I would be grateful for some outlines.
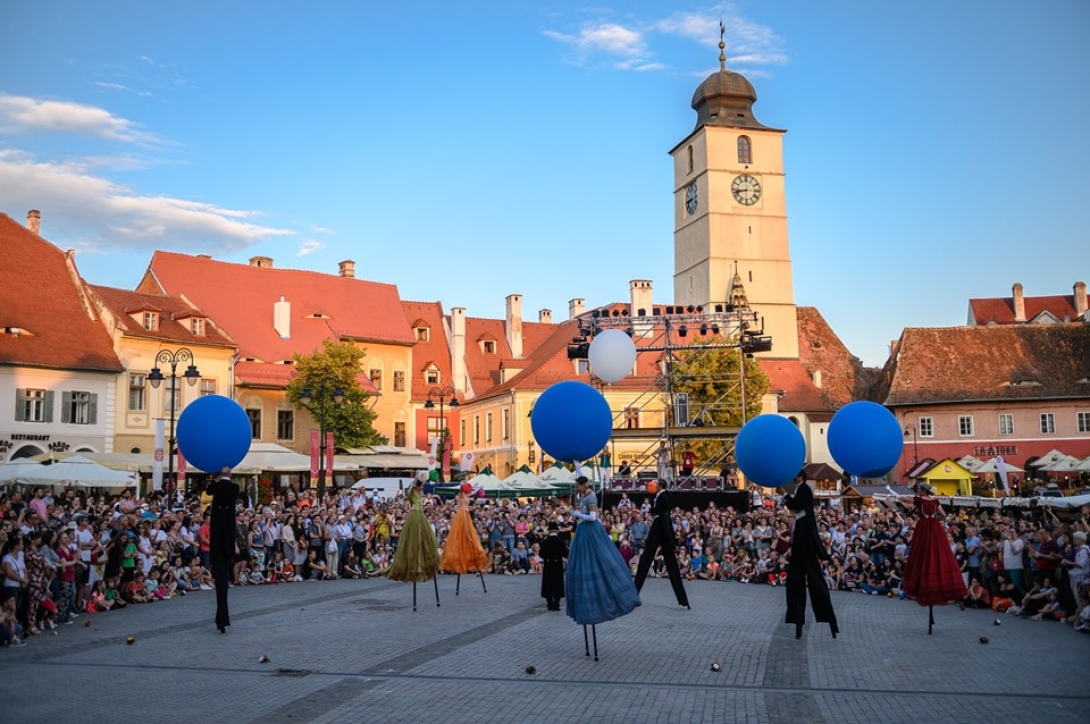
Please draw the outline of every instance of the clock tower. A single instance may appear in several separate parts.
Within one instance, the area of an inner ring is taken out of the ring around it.
[[[729,301],[731,283],[736,273],[745,288],[750,307],[762,317],[764,333],[772,335],[773,351],[761,356],[798,359],[797,322],[788,239],[783,162],[783,130],[765,126],[755,119],[751,108],[758,96],[746,77],[725,69],[724,44],[720,41],[720,70],[707,78],[695,91],[691,105],[698,115],[695,129],[671,151],[674,163],[675,229],[674,301],[679,304],[704,305]]]

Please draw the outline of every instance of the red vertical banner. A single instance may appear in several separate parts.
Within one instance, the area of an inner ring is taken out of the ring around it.
[[[334,457],[334,432],[326,432],[326,449],[325,468],[328,482],[332,483],[333,479]]]
[[[177,489],[184,489],[184,486],[186,478],[187,466],[185,457],[180,450],[177,453],[177,462],[178,464],[176,476],[177,480]]]
[[[316,430],[311,430],[310,435],[310,459],[311,457],[310,484],[312,488],[317,486],[320,457],[319,440],[319,432]]]
[[[451,470],[452,440],[449,435],[444,435],[441,439],[443,444],[443,449],[440,457],[442,470],[443,480],[450,481]]]

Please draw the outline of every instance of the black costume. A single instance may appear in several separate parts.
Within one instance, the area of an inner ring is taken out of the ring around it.
[[[539,550],[543,563],[541,586],[541,596],[546,599],[548,610],[560,611],[560,599],[564,597],[564,559],[567,554],[567,547],[564,541],[557,534],[555,526],[551,525],[549,535],[541,542]]]
[[[657,552],[661,549],[666,567],[678,604],[690,608],[689,602],[683,585],[674,545],[674,533],[670,513],[672,509],[669,492],[663,488],[655,496],[652,507],[653,517],[638,564],[635,580],[636,589],[640,592]]]
[[[805,482],[800,482],[794,493],[786,495],[783,502],[797,516],[792,533],[790,556],[787,568],[786,592],[787,610],[784,622],[796,624],[796,638],[801,638],[802,628],[805,623],[806,594],[809,589],[810,600],[816,621],[828,623],[834,639],[839,631],[828,587],[819,562],[828,559],[829,555],[821,541],[816,521],[813,491]]]
[[[231,481],[228,474],[210,484],[207,491],[213,497],[210,509],[210,563],[216,591],[217,608],[215,622],[221,633],[225,633],[230,623],[227,597],[232,568],[235,559],[236,539],[236,504],[239,494],[239,486]]]

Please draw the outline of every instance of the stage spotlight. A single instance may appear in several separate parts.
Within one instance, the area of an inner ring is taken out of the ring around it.
[[[683,338],[687,336],[688,329],[686,325],[681,325],[678,329],[678,335]]]

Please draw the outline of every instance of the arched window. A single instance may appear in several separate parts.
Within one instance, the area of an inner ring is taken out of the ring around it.
[[[742,164],[752,164],[751,145],[750,139],[746,136],[739,136],[737,141],[738,157],[738,162]]]
[[[693,154],[693,148],[690,144],[686,149],[687,159],[687,173],[691,173],[694,167]]]

